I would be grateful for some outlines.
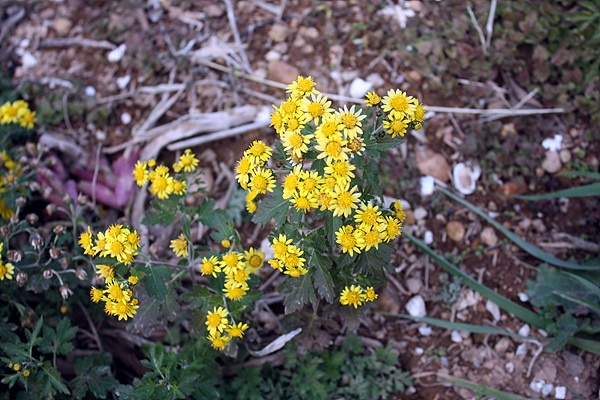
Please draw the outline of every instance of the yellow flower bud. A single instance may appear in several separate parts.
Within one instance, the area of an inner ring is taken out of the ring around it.
[[[225,239],[223,241],[222,239],[221,245],[226,248],[230,248],[231,246],[231,242],[229,240]]]

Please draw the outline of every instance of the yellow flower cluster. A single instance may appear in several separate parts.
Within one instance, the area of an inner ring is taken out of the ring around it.
[[[4,264],[1,257],[1,253],[3,248],[3,243],[0,243],[0,280],[4,281],[4,279],[10,280],[13,278],[14,272],[14,268],[13,264],[9,263]]]
[[[18,124],[22,127],[28,129],[32,129],[37,120],[35,116],[35,112],[31,111],[27,102],[23,100],[19,100],[12,102],[5,102],[0,108],[0,125],[11,124]]]
[[[146,182],[150,181],[150,191],[160,199],[167,199],[171,194],[182,195],[186,193],[187,189],[187,184],[185,180],[177,180],[171,175],[168,167],[163,165],[157,166],[155,159],[143,162],[138,160],[132,173],[138,186],[143,186]],[[172,168],[175,173],[186,172],[184,173],[192,172],[197,168],[199,161],[190,149],[186,149],[183,155],[181,155],[178,161],[173,164]]]
[[[270,260],[269,263],[273,268],[293,277],[298,277],[307,273],[308,271],[304,266],[306,259],[302,257],[305,252],[292,243],[292,239],[287,239],[286,235],[280,234],[279,237],[273,239],[272,246],[274,254],[274,259]]]
[[[17,181],[17,177],[21,175],[22,168],[13,158],[9,156],[5,149],[0,152],[0,216],[7,221],[15,212],[10,206],[6,204],[6,199],[1,197],[7,190],[9,185],[13,184]]]
[[[242,158],[238,162],[236,169],[237,174],[236,178],[241,187],[249,192],[246,196],[247,203],[246,207],[249,212],[254,212],[257,208],[255,201],[258,196],[272,191],[275,186],[275,176],[272,170],[265,166],[272,154],[272,149],[263,142],[258,140],[252,143],[244,153]]]
[[[368,287],[364,290],[361,286],[355,285],[349,286],[351,287],[346,286],[342,292],[339,300],[342,305],[350,305],[356,308],[361,305],[365,302],[370,301],[374,301],[378,296],[375,292],[372,287]]]
[[[95,303],[105,301],[105,313],[126,320],[137,313],[138,301],[133,295],[132,287],[138,282],[138,278],[132,275],[127,278],[115,276],[115,266],[99,264],[95,266],[97,275],[105,280],[106,286],[104,290],[93,287],[90,292],[91,300]],[[84,253],[95,256],[116,258],[117,262],[129,265],[135,256],[140,245],[140,239],[136,230],[132,231],[122,225],[115,224],[103,232],[99,232],[94,240],[90,227],[80,235],[79,244],[84,249]]]
[[[234,251],[230,251],[221,257],[213,256],[203,258],[199,266],[201,274],[206,276],[210,275],[216,278],[218,273],[225,273],[225,281],[223,291],[225,297],[231,300],[236,301],[240,300],[246,294],[249,289],[248,281],[252,274],[256,274],[261,267],[263,267],[265,255],[262,251],[251,248],[243,253]]]
[[[212,347],[218,350],[223,350],[233,337],[243,338],[244,333],[248,328],[247,324],[240,322],[237,324],[229,322],[227,318],[228,314],[227,310],[220,306],[218,308],[213,306],[213,311],[208,311],[206,321],[207,329],[209,333],[208,338],[211,342]]]

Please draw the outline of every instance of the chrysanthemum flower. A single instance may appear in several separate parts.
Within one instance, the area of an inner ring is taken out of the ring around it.
[[[245,152],[244,155],[249,155],[251,160],[256,163],[269,161],[272,153],[272,149],[268,146],[261,140],[255,140]]]
[[[108,283],[107,288],[102,292],[108,295],[107,296],[111,301],[118,302],[123,301],[127,302],[130,300],[130,296],[127,292],[123,290],[123,283],[119,283],[115,281]]]
[[[240,185],[243,189],[247,189],[248,184],[250,179],[250,173],[256,165],[249,155],[244,155],[238,162],[236,169],[236,179]]]
[[[310,99],[308,97],[303,99],[300,107],[301,111],[310,117],[309,121],[313,120],[316,125],[318,125],[320,120],[325,116],[333,114],[336,111],[331,107],[331,101],[328,101],[327,96],[311,94]]]
[[[330,175],[335,178],[336,182],[350,182],[350,180],[356,176],[351,172],[357,168],[347,160],[345,161],[335,161],[327,164],[324,170],[325,173]]]
[[[137,310],[140,306],[133,302],[120,301],[112,304],[111,311],[112,309],[112,315],[117,316],[119,320],[126,320],[129,318],[133,318],[133,315],[137,313],[136,309]]]
[[[324,159],[328,162],[337,161],[344,161],[348,159],[348,150],[345,146],[348,142],[337,135],[333,135],[326,139],[318,142],[314,149],[320,152],[317,157],[319,159]]]
[[[294,245],[287,245],[287,253],[283,260],[286,265],[288,269],[303,267],[306,259],[302,257],[304,251]]]
[[[216,278],[217,277],[216,273],[221,272],[221,268],[218,263],[219,263],[218,259],[214,256],[210,256],[210,258],[203,257],[202,261],[200,265],[200,271],[202,275],[211,275]]]
[[[288,85],[286,92],[291,94],[294,97],[300,98],[304,98],[311,94],[315,94],[319,93],[315,88],[316,84],[310,76],[303,78],[302,76],[298,76],[297,80]]]
[[[174,180],[173,183],[173,193],[177,195],[182,195],[186,193],[187,186],[186,183],[187,182]]]
[[[250,327],[247,324],[240,322],[237,325],[233,324],[228,325],[227,329],[226,327],[226,332],[232,337],[238,337],[242,338],[244,334],[245,330],[246,330]]]
[[[268,192],[272,192],[276,185],[276,182],[272,170],[258,167],[253,170],[253,175],[250,179],[248,186],[252,191],[256,191],[260,194],[266,194],[268,190]]]
[[[255,202],[253,201],[247,201],[246,206],[246,210],[250,213],[254,213],[257,209],[258,208]]]
[[[149,178],[151,182],[150,189],[151,193],[155,195],[160,199],[166,199],[173,191],[173,178],[167,173],[162,174],[158,172],[159,168],[149,173]]]
[[[364,101],[370,106],[375,106],[381,102],[381,98],[374,92],[369,92],[364,96],[368,99]]]
[[[418,99],[414,98],[413,102],[415,103],[416,109],[413,116],[413,121],[422,122],[424,119],[426,112],[425,108],[422,103],[421,105]]]
[[[247,292],[249,288],[246,282],[229,281],[224,284],[223,292],[228,299],[236,301],[240,300]]]
[[[223,350],[228,343],[231,339],[231,337],[229,336],[224,336],[219,333],[214,334],[216,335],[209,335],[208,338],[211,342],[211,345],[214,349],[219,350]]]
[[[357,229],[350,225],[348,225],[340,228],[336,234],[336,241],[340,246],[340,248],[344,253],[349,252],[351,257],[354,257],[354,252],[359,253],[364,246],[364,234],[361,230]]]
[[[109,239],[106,243],[105,247],[105,251],[106,255],[116,258],[119,262],[123,262],[129,257],[128,253],[131,254],[131,250],[126,247],[123,241],[113,239],[109,237]]]
[[[93,287],[92,287],[90,291],[90,297],[92,301],[92,302],[97,303],[103,298],[103,291],[97,288]]]
[[[88,226],[87,232],[82,232],[80,235],[79,244],[84,250],[84,254],[94,256],[95,254],[93,247],[91,228]]]
[[[286,101],[282,102],[280,106],[279,111],[283,118],[285,118],[300,114],[300,99],[292,96],[286,99]]]
[[[10,281],[13,277],[14,272],[14,268],[13,264],[9,263],[4,264],[1,260],[0,263],[0,280],[2,280],[2,282],[5,278]]]
[[[364,296],[363,289],[359,286],[352,285],[350,288],[347,285],[342,292],[340,298],[340,303],[343,305],[351,305],[356,308],[361,305],[365,299]]]
[[[13,103],[9,102],[5,102],[0,108],[0,123],[2,124],[17,123],[19,116],[18,114],[19,110],[18,104]]]
[[[279,259],[284,259],[287,254],[287,247],[292,243],[292,239],[287,239],[286,235],[280,233],[279,236],[273,240],[272,248],[274,252],[274,256]]]
[[[133,286],[137,284],[139,280],[137,276],[131,275],[133,276],[129,276],[128,281],[129,284]]]
[[[380,229],[381,225],[375,225],[368,228],[362,228],[364,234],[363,236],[365,244],[364,250],[369,251],[374,246],[377,250],[379,244],[382,240]]]
[[[399,199],[398,201],[397,201],[393,203],[393,207],[394,211],[393,212],[396,218],[403,224],[406,218],[406,214],[400,201]]]
[[[387,92],[387,95],[382,98],[382,110],[389,114],[390,118],[395,119],[401,119],[407,117],[408,119],[412,119],[416,110],[416,106],[414,103],[414,98],[411,96],[407,96],[406,93],[399,90],[394,90],[392,89]]]
[[[187,257],[188,255],[188,241],[187,241],[182,232],[178,238],[171,241],[170,243],[170,247],[176,255],[178,257]]]
[[[229,252],[223,256],[220,265],[223,271],[228,275],[232,275],[235,271],[240,265],[243,256],[236,252]]]
[[[268,261],[269,265],[274,269],[281,271],[284,266],[283,262],[277,259],[272,259]]]
[[[343,132],[346,139],[352,139],[358,137],[362,134],[362,125],[361,121],[367,117],[362,114],[362,110],[360,107],[355,111],[353,104],[349,110],[345,104],[343,109],[341,108],[336,112],[336,116],[338,120],[343,126]]]
[[[389,134],[394,138],[399,135],[404,137],[408,125],[406,119],[393,119],[389,120],[384,120],[383,123],[384,127]]]
[[[333,216],[341,216],[348,217],[358,205],[360,194],[357,191],[358,187],[356,185],[349,189],[349,184],[346,184],[342,186],[337,186],[332,195],[333,199],[330,209],[333,210]]]
[[[252,248],[244,252],[245,259],[249,267],[251,273],[256,273],[262,267],[264,263],[265,255],[262,251]]]
[[[132,250],[136,250],[140,245],[140,238],[135,229],[133,232],[129,232],[126,239],[126,246],[130,247]]]
[[[281,112],[278,108],[273,105],[275,109],[275,111],[270,115],[271,117],[271,124],[268,126],[273,126],[277,133],[279,134],[283,133],[285,129],[284,122],[284,118]]]
[[[332,113],[323,116],[321,123],[316,127],[315,132],[315,138],[319,141],[324,141],[333,136],[340,136],[341,138],[341,133],[344,127],[344,125],[338,121],[336,115]]]
[[[217,331],[218,332],[222,332],[228,325],[228,321],[227,317],[228,313],[223,307],[214,307],[212,313],[210,310],[207,314],[207,318],[206,322],[207,328],[211,335],[215,335]]]
[[[368,301],[373,301],[378,298],[378,295],[377,295],[372,287],[367,287],[365,291],[365,300]]]
[[[301,180],[298,187],[301,195],[307,196],[311,194],[315,194],[317,192],[322,181],[322,177],[315,171],[303,171],[300,175]]]
[[[148,179],[148,175],[147,164],[146,162],[142,162],[138,160],[134,168],[133,173],[134,178],[136,181],[137,185],[141,187],[142,186],[146,183]]]
[[[298,131],[292,132],[285,132],[282,139],[284,145],[284,149],[291,155],[298,157],[302,157],[308,150],[308,146],[307,146],[310,142],[310,140],[313,135],[304,135]]]
[[[183,168],[184,172],[190,172],[195,170],[199,163],[199,161],[192,152],[191,149],[186,149],[184,153],[180,156],[179,163],[182,168]]]
[[[20,116],[19,121],[20,126],[27,129],[32,129],[37,121],[35,114],[37,113],[32,111],[28,109]]]
[[[302,267],[290,267],[292,268],[287,268],[283,273],[292,277],[297,277],[305,275],[308,271],[308,270]]]
[[[330,193],[332,193],[328,191],[321,191],[319,194],[317,201],[321,211],[323,211],[330,208],[331,204],[332,204],[333,198]]]
[[[311,208],[315,208],[318,207],[318,198],[312,193],[301,193],[299,194],[295,193],[290,201],[293,204],[297,211],[300,211],[305,213],[309,212]]]
[[[108,265],[96,265],[96,274],[98,274],[100,278],[104,278],[105,279],[107,284],[113,281],[115,272],[113,267]]]
[[[354,218],[357,224],[362,228],[370,228],[371,226],[385,222],[384,218],[381,215],[381,211],[378,211],[378,206],[374,206],[371,204],[361,204],[361,210],[357,210]]]
[[[288,199],[294,195],[297,191],[300,181],[302,170],[302,166],[298,165],[293,167],[289,174],[285,176],[284,181],[282,185],[283,189],[283,198]]]
[[[393,217],[385,217],[385,223],[381,224],[382,232],[382,238],[386,243],[394,239],[401,234],[401,222],[397,218]]]
[[[346,148],[347,148],[351,156],[358,155],[362,155],[362,153],[365,149],[365,146],[364,141],[362,137],[355,137],[357,138],[349,139],[347,141]]]

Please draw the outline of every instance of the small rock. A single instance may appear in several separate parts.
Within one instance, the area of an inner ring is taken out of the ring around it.
[[[96,95],[96,89],[92,86],[88,86],[85,88],[85,92],[86,96],[90,96],[91,97]]]
[[[528,229],[531,225],[532,221],[528,218],[525,218],[521,221],[520,221],[518,225],[520,229],[524,230]]]
[[[416,217],[415,219],[414,214],[413,210],[406,210],[406,218],[404,222],[405,227],[406,226],[409,226],[415,224],[416,222]]]
[[[121,122],[125,125],[127,125],[132,122],[132,118],[130,114],[126,112],[125,112],[121,114]]]
[[[496,245],[498,242],[498,238],[496,234],[495,229],[491,227],[488,227],[484,228],[481,234],[481,239],[484,244],[491,247]]]
[[[282,61],[278,60],[275,60],[268,63],[268,78],[271,80],[282,83],[288,85],[292,83],[300,74],[299,70],[295,67]]]
[[[265,54],[265,60],[270,61],[281,60],[282,56],[279,52],[272,50],[271,50]]]
[[[544,233],[548,230],[547,229],[545,225],[541,219],[536,219],[532,221],[532,225],[535,230],[540,233]]]
[[[406,280],[406,284],[408,291],[412,294],[416,294],[421,292],[423,288],[423,284],[422,281],[416,278],[410,278]]]
[[[433,194],[435,186],[435,179],[431,176],[420,177],[421,191],[421,195],[426,196]]]
[[[414,218],[418,221],[423,220],[427,217],[428,213],[423,207],[419,207],[414,210]]]
[[[123,43],[116,48],[109,52],[107,58],[109,62],[115,63],[121,60],[126,50],[127,46]]]
[[[131,75],[127,75],[122,77],[116,78],[116,81],[117,85],[120,89],[124,89],[127,86],[131,79]]]
[[[415,0],[410,0],[409,3],[411,9],[416,12],[419,12],[423,10],[423,4],[421,1]]]
[[[411,298],[406,305],[406,308],[409,314],[414,317],[426,317],[426,309],[424,299],[419,295],[418,295]]]
[[[374,88],[382,87],[385,83],[385,81],[380,74],[376,73],[371,73],[373,74],[369,74],[366,78],[366,80],[372,84]]]
[[[509,362],[505,364],[505,368],[507,371],[508,372],[512,374],[514,372],[515,368],[514,363],[510,362]]]
[[[308,27],[302,30],[301,29],[301,34],[306,38],[308,39],[315,40],[319,38],[320,37],[320,33],[318,29],[314,27]]]
[[[377,304],[377,308],[382,311],[389,312],[395,314],[399,313],[401,311],[401,307],[399,303],[397,295],[388,289],[384,289],[379,295]]]
[[[543,386],[541,390],[541,394],[544,396],[546,396],[552,392],[553,388],[554,388],[552,384],[548,383],[544,385]]]
[[[424,234],[424,243],[428,245],[432,244],[434,240],[433,233],[430,231],[426,231]]]
[[[459,331],[453,330],[451,333],[451,338],[452,342],[459,343],[460,343],[463,341],[463,337],[461,335]]]
[[[496,304],[489,300],[487,300],[485,307],[492,315],[494,319],[494,321],[498,321],[501,318],[500,309]]]
[[[360,78],[355,78],[352,82],[349,90],[350,96],[356,98],[360,98],[364,97],[367,92],[371,89],[373,85],[371,83]]]
[[[492,201],[491,200],[488,204],[488,209],[493,212],[496,212],[498,208],[497,207],[496,203]]]
[[[458,163],[453,170],[453,179],[455,188],[461,193],[466,195],[471,194],[475,191],[477,179],[481,176],[481,168],[477,166],[472,167],[466,164],[462,163]]]
[[[566,389],[568,389],[564,386],[557,386],[555,389],[555,398],[560,400],[565,399],[566,399]]]
[[[516,131],[514,123],[509,123],[504,125],[503,124],[501,131],[501,136],[504,138],[509,137],[507,136],[512,135],[516,134]]]
[[[582,358],[579,356],[566,351],[563,351],[562,355],[565,362],[567,368],[567,372],[572,376],[581,376],[585,369],[585,364]]]
[[[275,43],[279,43],[285,41],[289,33],[289,28],[287,24],[281,23],[275,23],[271,28],[269,32],[269,36]]]
[[[465,230],[464,226],[461,222],[455,221],[451,221],[447,224],[446,229],[447,233],[450,239],[455,242],[459,242],[463,240],[465,234]]]
[[[529,336],[531,330],[528,324],[524,324],[518,331],[518,334],[522,336]]]
[[[537,378],[534,378],[530,384],[529,387],[534,391],[538,393],[540,393],[542,389],[545,384],[545,381]]]
[[[25,49],[25,48],[29,47],[30,43],[30,40],[26,38],[19,41],[18,47],[19,46],[21,48]]]
[[[525,293],[522,292],[518,293],[519,300],[522,302],[527,302],[529,299],[528,295]]]
[[[515,352],[515,355],[519,356],[523,356],[527,355],[528,352],[526,343],[521,343],[517,348]]]
[[[205,6],[203,10],[207,17],[216,18],[223,16],[225,13],[225,8],[216,4],[210,4],[206,6]]]
[[[24,69],[28,69],[36,65],[37,64],[37,60],[30,52],[26,52],[22,55],[21,62],[22,66]]]
[[[72,26],[72,22],[68,19],[64,17],[63,17],[56,19],[52,25],[53,30],[55,31],[57,35],[62,37],[67,35]]]
[[[571,161],[571,154],[569,150],[565,149],[564,149],[560,151],[559,155],[562,162],[563,163],[567,163]]]
[[[527,189],[526,185],[517,185],[516,183],[512,182],[509,182],[502,184],[499,189],[499,192],[504,195],[508,196],[524,194]]]
[[[558,152],[554,151],[546,151],[545,158],[542,162],[541,166],[543,170],[551,174],[553,174],[559,171],[561,167],[561,161]]]
[[[420,355],[424,354],[424,349],[420,347],[416,347],[415,349],[415,353],[416,355]]]
[[[442,155],[434,152],[431,150],[420,146],[415,153],[415,159],[418,169],[422,174],[431,176],[443,182],[447,182],[449,180],[450,166]]]
[[[426,325],[423,325],[418,328],[419,333],[423,336],[430,336],[432,333],[432,328]]]
[[[411,70],[405,73],[408,80],[412,82],[417,83],[421,82],[422,78],[423,78],[422,74],[415,70]]]
[[[506,338],[501,338],[496,344],[493,349],[499,354],[503,354],[507,351],[511,344],[511,343],[510,339]]]
[[[551,152],[556,152],[560,150],[562,146],[562,143],[563,139],[561,135],[557,134],[552,138],[548,138],[543,140],[542,143],[542,147]]]

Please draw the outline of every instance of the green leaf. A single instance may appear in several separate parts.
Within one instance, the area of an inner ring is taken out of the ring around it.
[[[286,218],[290,202],[283,198],[283,190],[280,184],[278,182],[272,194],[260,203],[258,208],[251,221],[257,224],[267,224],[272,220],[274,220],[274,228],[279,229],[286,220]]]
[[[301,309],[304,305],[310,301],[315,309],[317,305],[317,300],[311,280],[311,274],[310,271],[302,276],[294,278],[290,277],[286,282],[286,289],[290,290],[288,295],[286,295],[284,300],[285,314],[290,314]]]
[[[546,327],[546,331],[553,337],[549,346],[545,349],[548,353],[562,349],[565,345],[575,334],[579,328],[576,320],[572,315],[565,313],[560,316],[556,322],[551,324]]]
[[[481,210],[462,198],[442,187],[437,187],[440,191],[459,203],[463,205],[484,219],[517,245],[519,247],[531,255],[549,264],[568,269],[594,271],[600,270],[600,265],[583,265],[561,260],[548,253],[543,251],[520,238],[519,236],[505,228],[498,222]]]
[[[147,290],[139,289],[136,293],[139,303],[139,308],[131,323],[127,325],[128,330],[135,332],[141,332],[146,337],[150,336],[156,327],[158,323],[159,308],[160,304],[158,300],[154,297],[150,297],[146,291]]]
[[[314,269],[314,286],[321,297],[325,299],[328,303],[332,303],[335,297],[334,287],[332,278],[329,272],[329,268],[331,267],[331,261],[327,258],[323,256],[314,249],[314,247],[310,247],[308,251],[307,266],[308,264],[310,269]]]
[[[88,391],[92,394],[93,398],[106,398],[107,394],[113,391],[115,387],[120,383],[111,375],[110,364],[112,358],[109,353],[104,352],[93,356],[76,358],[73,366],[77,375],[69,384],[73,394],[76,399],[83,399],[86,395]]]
[[[525,195],[513,196],[516,198],[528,200],[535,200],[552,199],[564,197],[579,197],[600,196],[600,182],[596,182],[588,185],[571,188],[549,193],[544,194],[540,195]]]
[[[389,135],[385,134],[384,136],[376,140],[372,135],[368,135],[364,140],[366,153],[367,153],[377,158],[386,158],[386,150],[390,148],[394,147],[402,143],[404,139],[399,137],[393,138]]]
[[[561,297],[589,308],[598,314],[600,314],[600,305],[594,302],[588,300],[579,296],[573,295],[573,294],[556,291],[552,292]]]
[[[156,298],[157,300],[161,302],[165,301],[165,297],[167,292],[167,288],[165,282],[171,278],[170,272],[168,268],[162,265],[156,265],[150,264],[145,267],[145,271],[147,275],[146,280],[145,288],[149,295]]]
[[[327,239],[329,246],[334,247],[336,246],[336,238],[337,240],[336,234],[342,226],[342,220],[340,216],[334,217],[333,213],[327,210],[325,215],[324,222],[325,235]]]
[[[48,361],[42,364],[41,368],[46,375],[48,380],[45,391],[48,392],[52,389],[50,388],[53,387],[61,393],[69,395],[70,391],[69,390],[62,380],[61,373],[51,367]]]
[[[600,173],[595,172],[581,171],[570,171],[559,174],[559,176],[568,177],[582,177],[591,178],[596,180],[600,180]]]
[[[174,195],[173,197],[165,200],[155,199],[151,201],[151,207],[155,210],[148,210],[146,216],[142,220],[142,224],[152,226],[158,224],[160,224],[165,227],[169,226],[173,221],[177,215],[178,210],[177,207],[177,199]]]
[[[40,351],[49,354],[55,353],[64,355],[70,352],[73,348],[73,346],[70,342],[75,336],[78,330],[78,326],[71,327],[69,319],[65,317],[59,323],[56,327],[56,330],[50,327],[45,327],[43,339],[39,347]]]

